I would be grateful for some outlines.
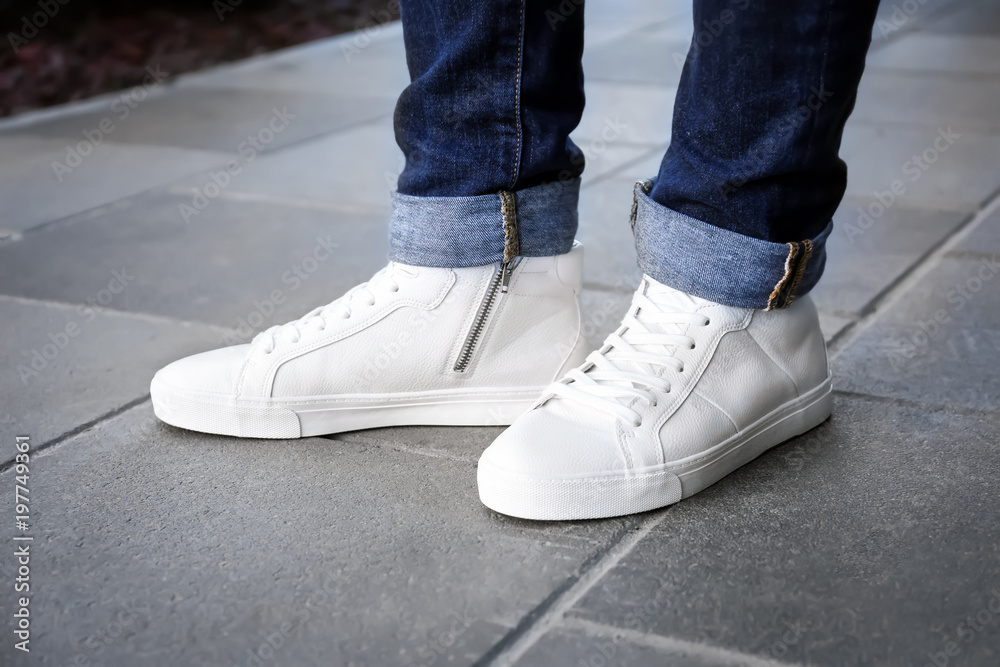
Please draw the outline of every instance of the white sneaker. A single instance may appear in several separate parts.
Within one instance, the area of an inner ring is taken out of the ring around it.
[[[825,343],[811,298],[801,297],[787,309],[767,312],[729,307],[689,296],[646,277],[640,286],[621,327],[584,364],[547,388],[532,410],[523,415],[484,452],[478,466],[479,493],[483,504],[506,515],[543,520],[584,519],[631,514],[665,506],[697,493],[774,446],[823,422],[831,414],[832,398]]]
[[[522,258],[515,264],[453,269],[420,267],[391,263],[373,278],[327,306],[316,309],[299,320],[261,332],[251,343],[220,349],[184,358],[161,369],[152,379],[151,392],[155,414],[168,424],[199,431],[244,437],[291,438],[382,426],[413,424],[462,425],[507,424],[530,407],[542,390],[569,369],[583,362],[587,352],[581,331],[580,295],[583,248],[576,244],[571,252],[557,257]]]

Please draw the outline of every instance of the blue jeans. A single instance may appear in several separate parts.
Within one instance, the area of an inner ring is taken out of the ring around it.
[[[640,268],[652,278],[683,291],[727,305],[763,309],[783,308],[813,287],[822,274],[832,216],[846,189],[846,165],[838,156],[843,127],[853,108],[874,21],[878,0],[694,0],[694,35],[676,95],[671,143],[654,178],[636,183],[631,217]],[[395,113],[396,139],[407,160],[394,194],[389,258],[408,264],[451,267],[485,265],[519,256],[546,256],[568,252],[577,228],[577,202],[584,155],[569,137],[583,112],[583,0],[402,0],[401,9],[411,83],[400,96]]]

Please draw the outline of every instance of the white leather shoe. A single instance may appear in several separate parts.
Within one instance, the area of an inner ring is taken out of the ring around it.
[[[824,341],[814,305],[806,295],[784,310],[766,312],[724,306],[679,292],[645,276],[621,327],[582,365],[546,389],[533,409],[524,414],[483,453],[477,469],[481,502],[498,512],[522,518],[549,520],[601,518],[640,512],[665,506],[695,494],[776,445],[825,421],[832,410],[831,383]]]
[[[392,425],[417,424],[460,425],[507,424],[530,407],[542,390],[569,369],[583,362],[587,351],[581,333],[580,295],[583,248],[578,245],[561,257],[522,258],[515,264],[453,269],[418,267],[393,263],[336,301],[290,323],[261,332],[251,343],[220,349],[184,358],[161,369],[152,379],[151,392],[155,415],[169,424],[198,431],[246,437],[289,438]]]

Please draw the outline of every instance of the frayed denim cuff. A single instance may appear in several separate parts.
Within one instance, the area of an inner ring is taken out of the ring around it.
[[[728,306],[766,310],[786,308],[798,297],[809,292],[822,275],[826,260],[825,243],[832,229],[832,221],[816,238],[787,243],[776,243],[757,239],[711,225],[660,205],[649,197],[653,181],[636,182],[632,219],[639,266],[650,277],[675,289]]]
[[[564,254],[570,251],[578,226],[577,206],[579,197],[580,179],[576,178],[565,182],[553,182],[513,192],[467,197],[420,197],[393,192],[389,260],[417,266],[460,268],[485,265],[503,261],[505,248],[510,244],[510,215],[515,216],[518,256],[539,257]],[[514,211],[508,210],[512,195]]]

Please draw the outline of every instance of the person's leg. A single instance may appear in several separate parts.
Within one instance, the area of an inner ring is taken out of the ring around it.
[[[829,416],[833,404],[825,343],[808,291],[822,273],[831,217],[845,189],[846,170],[837,155],[843,126],[853,106],[878,2],[857,0],[698,0],[695,4],[696,34],[678,91],[672,141],[656,179],[637,183],[632,218],[641,268],[646,274],[621,327],[582,365],[548,388],[539,401],[484,452],[478,467],[480,497],[487,506],[504,513],[532,519],[583,519],[645,511],[675,502],[696,493],[772,447],[819,424]]]
[[[844,124],[852,111],[878,4],[876,0],[698,0],[694,9],[695,38],[683,70],[675,104],[671,143],[655,180],[637,186],[634,226],[640,265],[646,274],[677,289],[730,306],[766,309],[781,308],[811,289],[822,274],[831,218],[846,188],[846,166],[838,155]]]
[[[411,82],[398,102],[395,119],[397,140],[407,159],[393,198],[389,265],[367,283],[299,320],[263,331],[249,343],[185,358],[164,368],[152,379],[151,394],[156,415],[170,424],[201,431],[251,437],[295,437],[399,424],[507,424],[530,406],[544,387],[585,357],[580,311],[582,249],[573,244],[582,155],[567,137],[582,115],[582,11],[562,12],[559,0],[415,0],[401,5]]]
[[[569,252],[577,227],[577,199],[584,158],[568,136],[579,122],[584,106],[582,65],[583,39],[583,8],[563,14],[558,0],[494,0],[470,3],[459,0],[405,1],[401,5],[411,83],[400,97],[395,114],[396,139],[407,160],[393,198],[390,258],[413,265],[451,267],[479,266],[505,259],[505,247],[516,241],[518,255],[526,257],[551,256]],[[517,237],[509,233],[509,215],[516,215]],[[513,212],[504,210],[506,193],[512,193]]]

